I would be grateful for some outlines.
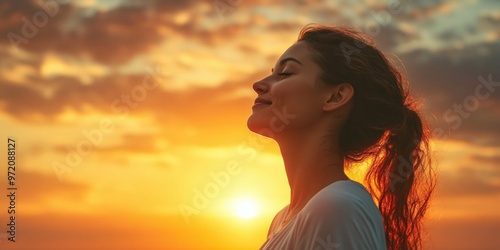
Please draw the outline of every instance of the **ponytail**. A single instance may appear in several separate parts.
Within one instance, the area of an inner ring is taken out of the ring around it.
[[[387,244],[392,249],[422,249],[421,233],[422,227],[422,220],[429,205],[430,198],[435,185],[433,174],[430,164],[428,137],[418,113],[404,106],[402,118],[399,125],[392,130],[388,131],[382,140],[382,144],[379,148],[380,152],[376,154],[374,161],[365,178],[371,193],[374,194],[383,218],[386,235]]]

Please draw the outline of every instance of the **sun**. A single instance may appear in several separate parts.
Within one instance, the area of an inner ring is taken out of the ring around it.
[[[244,219],[248,219],[256,217],[259,213],[259,206],[258,202],[254,199],[246,197],[244,198],[240,198],[233,201],[232,206],[234,212],[236,216],[237,216]]]

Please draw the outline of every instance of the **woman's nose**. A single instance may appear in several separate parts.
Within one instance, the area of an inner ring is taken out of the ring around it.
[[[267,92],[269,88],[268,85],[261,80],[259,81],[258,81],[253,84],[253,88],[256,93],[259,94],[259,95]]]

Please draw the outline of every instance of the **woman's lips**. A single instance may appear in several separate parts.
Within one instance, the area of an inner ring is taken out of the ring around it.
[[[271,104],[260,103],[256,103],[251,107],[254,108],[258,106],[268,106]]]
[[[251,107],[253,108],[257,106],[267,106],[272,104],[272,102],[263,98],[259,98],[255,99],[254,105]]]
[[[255,104],[264,104],[268,105],[272,103],[272,102],[263,98],[259,98],[255,99],[254,105]]]

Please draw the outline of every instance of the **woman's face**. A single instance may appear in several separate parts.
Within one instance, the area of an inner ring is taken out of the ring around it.
[[[272,70],[272,74],[253,84],[253,88],[257,94],[256,102],[252,107],[253,114],[249,117],[247,124],[248,128],[252,131],[265,136],[272,137],[277,133],[290,130],[303,129],[310,128],[324,114],[322,107],[324,98],[326,94],[324,90],[327,85],[317,81],[321,71],[318,65],[312,60],[312,55],[305,42],[297,42],[285,51]]]

